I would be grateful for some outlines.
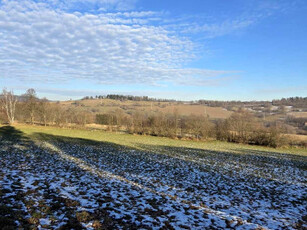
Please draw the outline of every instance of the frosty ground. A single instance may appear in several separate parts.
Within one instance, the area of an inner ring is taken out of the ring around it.
[[[169,144],[167,139],[156,139],[152,142],[139,141],[137,137],[126,137],[134,140],[133,145],[120,143],[123,137],[118,134],[111,134],[115,141],[107,139],[94,140],[86,132],[82,138],[72,135],[61,135],[38,128],[34,131],[26,133],[22,128],[5,126],[0,128],[0,229],[15,229],[19,227],[26,229],[234,229],[302,229],[306,227],[307,185],[307,154],[304,149],[292,154],[290,149],[285,153],[280,150],[275,150],[228,145],[224,151],[212,144],[209,148],[174,143]],[[102,137],[110,134],[104,133]]]

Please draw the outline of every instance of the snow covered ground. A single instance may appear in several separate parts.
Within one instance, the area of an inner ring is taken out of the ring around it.
[[[0,145],[0,228],[9,227],[13,229],[18,227],[44,229],[228,229],[306,229],[307,159],[303,156],[256,151],[225,153],[223,152],[162,146],[146,146],[153,151],[142,151],[108,143],[88,141],[69,138],[47,137],[53,141],[31,140],[16,135],[12,138],[2,138]]]

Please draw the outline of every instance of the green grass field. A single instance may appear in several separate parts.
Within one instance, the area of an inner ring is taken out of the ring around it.
[[[108,142],[134,148],[145,150],[154,150],[160,146],[164,146],[188,148],[207,150],[221,151],[226,152],[238,153],[242,154],[251,150],[255,150],[267,152],[280,153],[294,154],[298,155],[307,156],[307,150],[304,148],[272,148],[266,147],[232,143],[217,141],[205,141],[177,140],[168,138],[148,136],[133,135],[129,134],[122,133],[108,132],[100,130],[71,129],[66,128],[50,127],[39,126],[23,125],[16,125],[15,128],[23,132],[25,135],[33,137],[35,133],[42,133],[66,137],[81,138],[95,141],[99,141]],[[144,149],[146,145],[153,147]]]

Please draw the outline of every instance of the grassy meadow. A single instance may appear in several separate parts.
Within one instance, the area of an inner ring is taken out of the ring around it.
[[[108,142],[123,145],[128,147],[137,148],[143,150],[146,145],[153,147],[165,146],[176,147],[190,148],[208,150],[212,150],[236,153],[243,154],[245,150],[247,152],[250,150],[257,150],[267,152],[294,154],[300,155],[307,156],[307,150],[304,148],[278,148],[278,149],[260,146],[240,144],[218,141],[206,141],[178,140],[169,138],[149,136],[134,135],[123,133],[109,132],[101,130],[73,129],[68,128],[36,126],[29,125],[19,124],[15,126],[18,130],[22,131],[25,135],[33,137],[35,133],[42,133],[66,137],[81,138],[89,140],[98,141]],[[149,148],[148,150],[154,150],[154,148]]]

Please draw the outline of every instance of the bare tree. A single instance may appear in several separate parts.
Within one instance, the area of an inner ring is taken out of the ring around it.
[[[230,126],[229,126],[231,131],[229,139],[230,139],[235,142],[246,143],[248,143],[250,138],[250,134],[256,129],[256,123],[255,118],[252,113],[242,109],[241,109],[231,115],[227,120]]]
[[[212,129],[212,125],[207,116],[201,115],[197,115],[191,114],[190,116],[186,117],[185,122],[185,129],[189,135],[194,136],[197,140],[202,139],[207,139],[210,135],[210,133]]]
[[[38,110],[41,122],[45,125],[43,126],[47,126],[48,118],[50,117],[51,111],[50,104],[46,98],[43,98],[38,104]]]
[[[26,105],[25,109],[27,110],[28,116],[29,114],[31,124],[34,124],[35,114],[37,111],[37,100],[36,93],[34,89],[28,89],[25,95],[26,99]]]
[[[2,95],[3,93],[3,97],[1,100],[1,106],[4,110],[7,116],[9,124],[10,124],[14,123],[15,117],[15,110],[17,101],[17,97],[14,95],[13,91],[8,91],[5,89],[3,89]]]

